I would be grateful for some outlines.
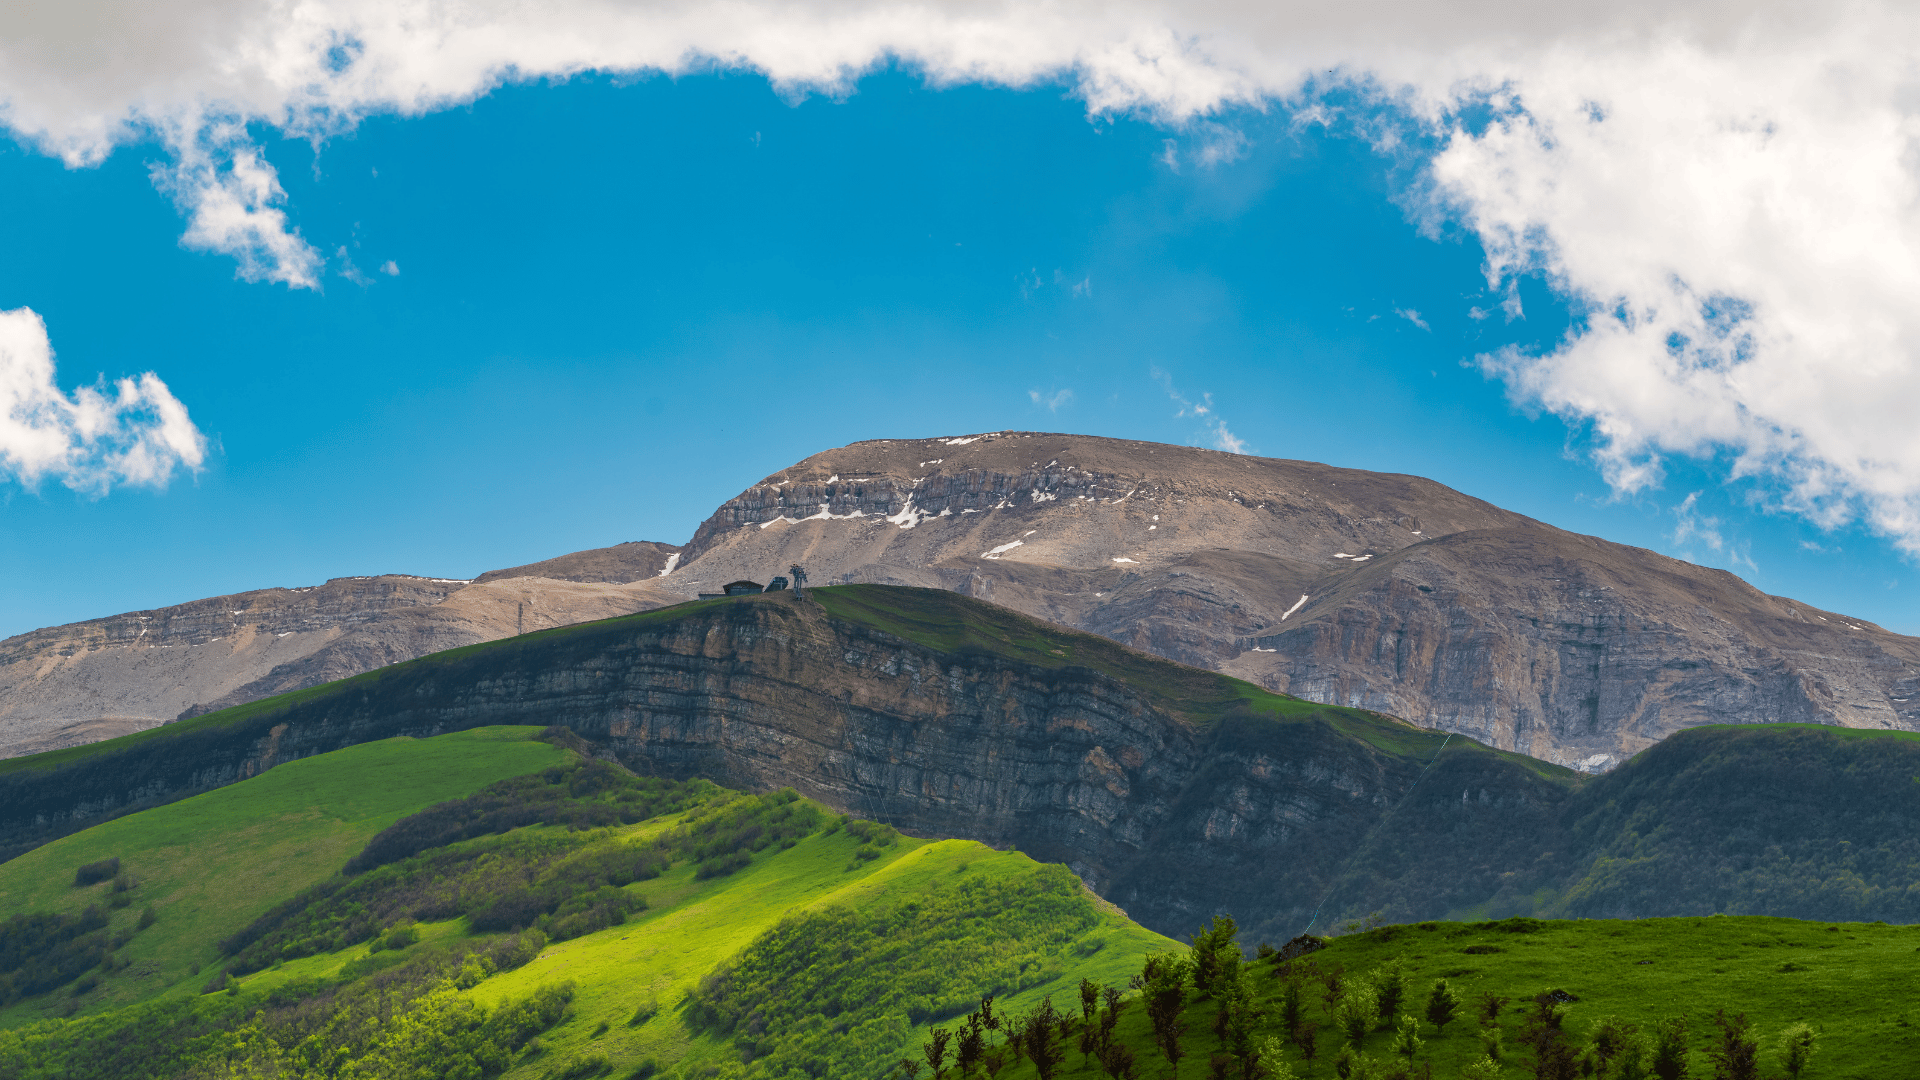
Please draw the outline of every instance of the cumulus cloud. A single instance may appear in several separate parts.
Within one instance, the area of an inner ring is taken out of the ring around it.
[[[1621,493],[1658,485],[1670,455],[1725,456],[1733,475],[1758,478],[1776,503],[1830,526],[1857,518],[1920,555],[1920,431],[1909,403],[1920,399],[1920,263],[1920,8],[1890,3],[1805,4],[1638,0],[1540,5],[1254,2],[1191,5],[1162,0],[1029,4],[1001,1],[556,0],[533,6],[513,0],[188,0],[163,6],[77,0],[0,10],[0,117],[17,136],[83,166],[133,138],[159,138],[167,153],[155,176],[187,216],[186,244],[235,257],[242,277],[316,288],[325,262],[296,228],[276,176],[249,131],[324,140],[375,113],[414,115],[471,100],[503,82],[607,72],[755,69],[792,92],[848,90],[863,71],[897,61],[938,83],[1065,84],[1096,114],[1135,113],[1167,127],[1166,164],[1222,165],[1243,152],[1234,109],[1287,109],[1303,122],[1349,125],[1418,179],[1402,196],[1410,214],[1435,227],[1460,223],[1484,245],[1495,310],[1519,319],[1517,278],[1540,274],[1581,313],[1573,333],[1549,347],[1481,358],[1519,399],[1588,429],[1601,471]]]
[[[1203,393],[1198,403],[1189,399],[1175,388],[1169,374],[1157,368],[1152,368],[1151,374],[1168,396],[1179,408],[1175,418],[1193,417],[1200,420],[1207,437],[1215,449],[1237,454],[1249,453],[1249,445],[1245,440],[1232,433],[1216,409],[1212,393]]]
[[[206,440],[165,384],[152,372],[66,393],[55,382],[55,365],[45,325],[36,312],[23,308],[0,312],[0,476],[32,487],[48,476],[77,491],[101,495],[117,484],[163,486],[178,466],[197,471],[205,459]]]

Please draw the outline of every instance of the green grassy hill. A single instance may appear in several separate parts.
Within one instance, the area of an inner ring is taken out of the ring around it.
[[[9,1077],[298,1076],[625,1076],[664,1066],[690,1077],[756,1060],[763,1075],[861,1075],[883,1068],[929,1029],[994,993],[1011,1007],[1069,993],[1082,968],[1119,980],[1171,942],[1134,924],[1060,868],[971,842],[922,840],[840,815],[786,792],[747,796],[705,783],[644,779],[509,728],[369,744],[283,766],[249,782],[85,830],[0,868],[12,919],[0,964],[12,963],[32,912],[113,911],[110,927],[80,930],[111,943],[101,963],[0,1012],[0,1075]],[[78,866],[117,854],[124,888],[71,885]],[[768,1030],[766,1015],[836,1018]],[[809,989],[789,980],[795,972],[832,972]],[[136,898],[122,909],[103,908],[113,894]],[[548,738],[578,746],[564,730]]]
[[[1481,923],[1428,923],[1383,927],[1326,940],[1324,948],[1284,964],[1275,956],[1246,961],[1243,999],[1224,989],[1202,996],[1189,975],[1179,993],[1183,1077],[1242,1076],[1238,1046],[1260,1051],[1261,1074],[1275,1078],[1342,1075],[1370,1080],[1427,1076],[1481,1080],[1546,1076],[1652,1077],[1661,1028],[1674,1032],[1682,1076],[1787,1076],[1782,1038],[1793,1025],[1806,1023],[1816,1032],[1815,1054],[1802,1076],[1831,1080],[1883,1080],[1914,1075],[1920,1049],[1920,926],[1818,923],[1774,918],[1716,916],[1694,919],[1543,921],[1521,918]],[[1129,998],[1113,1036],[1132,1053],[1136,1077],[1166,1076],[1171,1071],[1144,1005],[1152,989]],[[1399,1017],[1411,1017],[1417,1046],[1396,1051],[1396,1022],[1376,1013],[1355,1050],[1342,1024],[1360,1002],[1391,984],[1402,985]],[[1717,1073],[1713,1053],[1725,1046],[1719,1018],[1743,1021],[1757,1072]],[[1066,1051],[1054,1078],[1092,1078],[1112,1075],[1078,1052],[1078,1027],[1056,1042]],[[1453,1019],[1442,1028],[1427,1018],[1435,984],[1444,978],[1460,1000]],[[1008,1060],[997,1080],[1029,1080],[1040,1075],[1031,1060],[1013,1061],[1002,1037],[991,1040]],[[1285,1019],[1289,983],[1296,988],[1299,1012],[1292,1039]],[[1479,1071],[1496,1031],[1501,1061]],[[1563,1047],[1565,1071],[1536,1070]],[[1487,995],[1503,1000],[1495,1020],[1484,1017]],[[1552,1032],[1543,1020],[1542,994],[1555,1017]],[[1214,1022],[1225,1011],[1232,1022],[1219,1037]],[[1215,1073],[1215,1057],[1234,1059]],[[1245,1039],[1235,1039],[1243,1016]]]
[[[0,866],[0,913],[11,916],[32,912],[78,913],[93,905],[108,913],[111,933],[133,935],[115,954],[118,966],[85,995],[38,996],[0,1009],[0,1025],[14,1026],[49,1015],[100,1011],[166,994],[198,989],[200,967],[217,961],[216,942],[286,898],[330,876],[373,836],[408,814],[504,778],[520,775],[566,760],[569,752],[535,738],[540,728],[481,728],[425,740],[393,738],[283,765],[250,780],[110,822],[55,841]],[[86,888],[74,885],[79,866],[117,858],[117,872]],[[155,921],[143,930],[137,924],[149,909]]]

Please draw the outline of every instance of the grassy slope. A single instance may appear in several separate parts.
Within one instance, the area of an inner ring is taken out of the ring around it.
[[[543,1038],[547,1051],[520,1063],[507,1077],[535,1078],[584,1054],[600,1053],[625,1070],[648,1056],[666,1063],[733,1060],[731,1044],[689,1035],[678,1008],[681,997],[706,975],[785,917],[811,907],[837,905],[859,908],[899,903],[966,875],[1012,876],[1032,873],[1039,864],[1017,851],[1000,852],[971,841],[903,838],[879,860],[858,863],[851,857],[859,842],[844,831],[811,835],[789,850],[758,854],[749,867],[725,878],[696,882],[692,864],[679,864],[660,878],[627,887],[644,895],[651,906],[622,925],[580,938],[551,944],[532,964],[484,981],[470,993],[488,1006],[529,994],[542,985],[571,979],[577,986],[573,1018]],[[1101,943],[1097,953],[1068,965],[1069,975],[1005,999],[1013,1008],[1024,1008],[1050,993],[1058,1004],[1070,999],[1081,976],[1123,982],[1149,953],[1175,948],[1175,942],[1138,926],[1089,894],[1088,901],[1104,910],[1101,926],[1087,940]],[[325,976],[370,953],[362,946],[288,963],[242,980],[243,992],[265,991],[301,976]],[[608,840],[631,844],[670,827],[679,815],[606,831]],[[461,922],[423,926],[425,942],[445,942],[463,935]],[[661,1012],[647,1024],[628,1026],[638,1007],[650,997],[658,1001]],[[603,1021],[610,1030],[593,1034]]]
[[[55,841],[0,866],[0,914],[79,909],[90,903],[107,903],[109,884],[73,888],[74,868],[113,855],[140,884],[132,891],[133,905],[114,914],[114,929],[131,926],[148,904],[156,909],[158,923],[139,934],[118,954],[134,963],[83,1000],[89,1014],[174,991],[191,992],[205,980],[191,970],[216,960],[216,943],[279,901],[329,876],[381,829],[428,805],[467,794],[497,780],[532,772],[565,759],[567,752],[531,738],[539,728],[495,726],[422,740],[391,738],[285,764],[241,783],[111,821]],[[58,994],[0,1011],[0,1025],[16,1026],[42,1018],[66,997]]]
[[[1311,958],[1323,969],[1336,966],[1357,977],[1396,957],[1409,972],[1409,996],[1427,1044],[1415,1063],[1431,1062],[1436,1077],[1450,1077],[1483,1053],[1472,1005],[1488,990],[1522,1003],[1536,993],[1559,988],[1576,996],[1565,1026],[1578,1037],[1609,1014],[1643,1024],[1683,1012],[1690,1018],[1693,1076],[1713,1075],[1705,1050],[1716,1010],[1747,1014],[1760,1038],[1762,1076],[1783,1074],[1773,1043],[1784,1026],[1804,1019],[1822,1030],[1821,1048],[1808,1075],[1819,1080],[1874,1080],[1913,1075],[1920,1053],[1920,926],[1818,923],[1776,918],[1712,916],[1707,918],[1553,921],[1531,934],[1502,931],[1497,924],[1425,923],[1342,937]],[[1215,1051],[1210,1001],[1189,1005],[1182,1076],[1206,1076],[1206,1057]],[[1319,1054],[1310,1070],[1291,1047],[1285,1057],[1299,1075],[1332,1076],[1332,1060],[1344,1043],[1329,1024],[1315,985],[1308,991],[1307,1019],[1320,1026]],[[1434,979],[1446,976],[1464,999],[1462,1014],[1441,1036],[1424,1019],[1424,1003]],[[1138,1004],[1122,1017],[1121,1036],[1138,1054],[1143,1077],[1167,1071]],[[1515,1003],[1502,1016],[1508,1078],[1531,1076],[1518,1041],[1522,1009]],[[1266,964],[1255,964],[1255,979],[1270,1003],[1280,988]],[[1099,1076],[1099,1069],[1082,1067],[1076,1050],[1060,1075],[1077,1079]],[[1371,1034],[1364,1049],[1376,1059],[1388,1056],[1389,1032]],[[1000,1080],[1027,1080],[1035,1075],[1030,1063],[1000,1073]],[[1474,945],[1499,947],[1499,953],[1473,955],[1462,950]]]

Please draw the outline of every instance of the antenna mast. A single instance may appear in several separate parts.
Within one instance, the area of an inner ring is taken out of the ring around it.
[[[805,601],[804,588],[806,581],[806,572],[800,564],[796,563],[790,566],[790,574],[793,580],[794,595],[795,601]]]

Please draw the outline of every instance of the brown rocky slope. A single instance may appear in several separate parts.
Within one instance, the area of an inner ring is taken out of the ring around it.
[[[0,642],[0,754],[100,736],[121,716],[143,725],[307,686],[449,647],[677,602],[741,577],[763,582],[801,561],[817,583],[856,581],[946,588],[1313,701],[1365,707],[1588,771],[1602,771],[1676,730],[1702,724],[1800,720],[1860,728],[1920,729],[1920,641],[1753,589],[1733,575],[1553,528],[1417,477],[1086,436],[1011,432],[937,439],[876,440],[825,451],[772,475],[721,505],[685,547],[631,543],[489,573],[470,584],[401,578],[346,579],[305,594],[280,589],[62,627]],[[137,636],[140,619],[186,627],[185,637]]]
[[[799,560],[818,581],[851,580],[944,587],[1313,701],[1368,708],[1588,771],[1603,771],[1675,731],[1700,724],[1808,721],[1859,728],[1920,729],[1920,641],[1754,589],[1734,575],[1548,526],[1420,478],[1086,436],[1004,433],[946,439],[869,441],[825,452],[771,476],[723,505],[696,533],[667,583],[689,596],[703,583],[765,575]]]

